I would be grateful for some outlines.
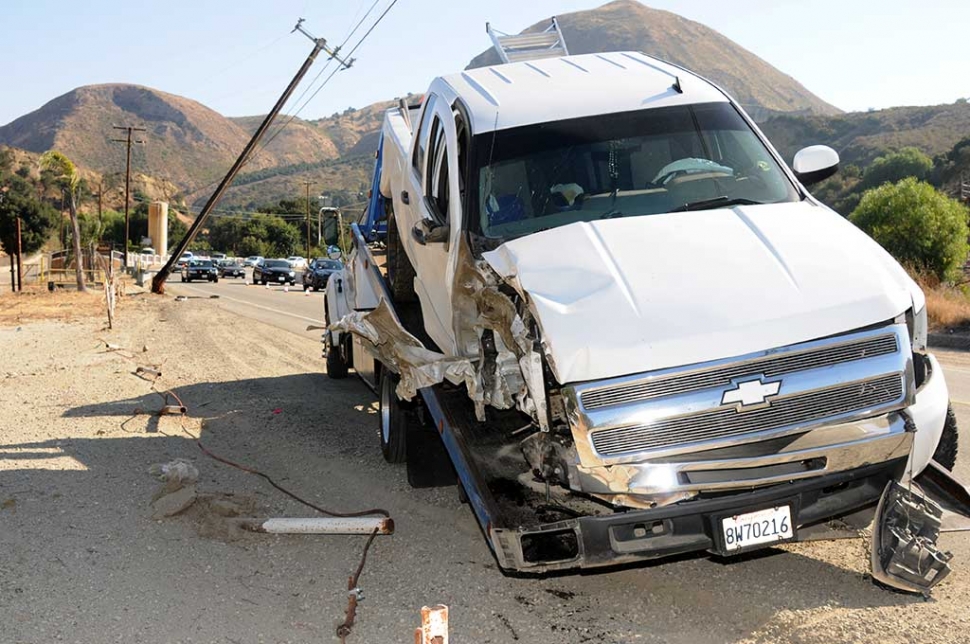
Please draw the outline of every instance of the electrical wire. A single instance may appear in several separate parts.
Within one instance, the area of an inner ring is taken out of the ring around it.
[[[267,148],[272,142],[299,114],[319,93],[342,68],[338,65],[323,82],[297,110],[292,114],[286,122],[282,124],[270,138],[266,142],[261,145],[259,150],[249,158],[253,158]],[[348,59],[354,54],[399,0],[392,0],[389,4],[361,38],[349,52],[343,56]],[[313,82],[327,69],[325,67],[315,78]],[[360,25],[354,29],[354,33]]]

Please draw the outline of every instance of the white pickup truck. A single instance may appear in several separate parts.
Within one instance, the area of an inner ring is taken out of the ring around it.
[[[925,301],[918,286],[885,250],[805,190],[838,170],[838,154],[820,145],[798,152],[790,169],[739,105],[720,88],[680,67],[634,52],[556,57],[471,70],[434,79],[420,106],[401,106],[386,113],[375,180],[382,214],[369,213],[353,227],[355,244],[343,271],[328,283],[326,350],[330,375],[342,378],[351,366],[380,393],[381,446],[388,461],[407,461],[411,479],[457,476],[503,568],[541,570],[612,564],[700,550],[726,555],[813,535],[813,529],[836,517],[866,525],[881,498],[872,564],[877,580],[922,593],[946,575],[949,555],[934,548],[941,512],[910,484],[934,458],[950,469],[956,454],[956,430],[941,367],[928,351]],[[386,258],[364,233],[387,213]]]

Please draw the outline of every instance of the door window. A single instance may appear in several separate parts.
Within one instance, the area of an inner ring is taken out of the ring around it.
[[[442,223],[447,223],[450,196],[449,185],[447,138],[439,118],[435,117],[431,130],[431,155],[429,159],[425,184],[425,193],[432,216]]]
[[[416,136],[416,142],[412,163],[419,176],[423,173],[427,154],[430,130],[430,123],[434,113],[435,95],[429,94],[426,99],[421,121]]]

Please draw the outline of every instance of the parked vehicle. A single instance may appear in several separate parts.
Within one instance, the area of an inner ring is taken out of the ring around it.
[[[306,268],[307,264],[307,260],[301,256],[289,256],[286,261],[290,264],[290,266],[297,270],[302,270]]]
[[[220,277],[245,278],[245,268],[235,260],[224,259],[217,263],[218,272]]]
[[[936,506],[917,492],[910,504],[897,492],[916,475],[947,476],[931,459],[947,460],[958,435],[941,367],[928,349],[924,293],[883,249],[806,190],[838,169],[836,151],[819,145],[800,150],[789,168],[737,102],[712,83],[681,68],[633,51],[552,58],[474,69],[433,80],[421,106],[402,105],[385,113],[376,181],[387,209],[387,261],[377,262],[365,236],[379,218],[374,212],[351,226],[353,250],[327,287],[325,351],[329,376],[343,378],[351,367],[379,393],[381,450],[388,462],[406,461],[412,485],[452,483],[454,470],[501,567],[530,572],[609,565],[701,550],[726,556],[812,536],[824,522],[878,507],[872,546],[873,577],[896,588],[923,593],[946,575],[948,556],[935,546],[939,525]]]
[[[181,269],[181,282],[190,282],[194,280],[205,280],[211,282],[218,282],[219,276],[218,270],[210,260],[190,259]]]
[[[312,261],[303,274],[302,279],[303,287],[304,291],[311,290],[318,291],[324,289],[331,275],[343,269],[342,263],[338,261],[324,258],[318,258]]]
[[[282,284],[295,285],[295,273],[287,260],[283,259],[265,259],[254,266],[252,280],[254,284],[260,284],[277,283]]]
[[[262,256],[249,256],[244,260],[243,265],[247,267],[251,267],[255,266],[264,259]]]

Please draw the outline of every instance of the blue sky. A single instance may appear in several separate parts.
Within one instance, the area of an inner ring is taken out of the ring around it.
[[[334,44],[341,42],[374,0],[140,0],[3,0],[0,52],[0,124],[4,124],[79,85],[107,82],[133,82],[194,99],[230,116],[266,113],[307,53],[311,44],[302,35],[289,33],[299,16],[307,18],[306,27]],[[970,0],[747,0],[655,0],[646,4],[675,12],[716,29],[795,78],[826,101],[848,110],[950,102],[970,95],[970,53],[966,31],[970,26]],[[423,91],[432,77],[460,69],[490,44],[484,30],[485,21],[512,33],[548,16],[600,6],[602,0],[400,0],[357,53],[354,69],[340,73],[299,115],[314,118],[407,93]],[[380,0],[369,22],[390,0]]]

